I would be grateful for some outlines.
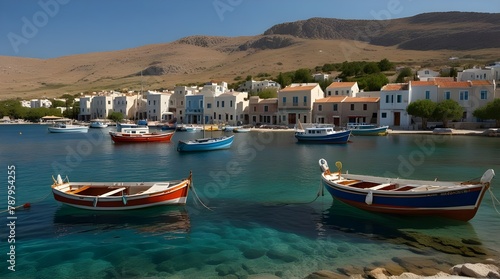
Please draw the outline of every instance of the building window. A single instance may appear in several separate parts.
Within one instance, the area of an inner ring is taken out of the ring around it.
[[[430,99],[430,91],[425,91],[425,99]]]
[[[224,107],[225,105],[225,101],[222,101],[221,103],[221,107]]]
[[[335,92],[335,95],[339,95],[339,93],[337,89]]]
[[[487,98],[487,94],[488,92],[486,90],[482,90],[480,93],[480,97],[482,100],[486,100]]]
[[[233,107],[233,102],[234,101],[230,100],[230,107]]]
[[[350,107],[351,111],[354,110],[354,104],[351,104]]]
[[[318,105],[318,111],[322,111],[322,105]]]
[[[217,104],[216,107],[218,108],[220,104],[220,101],[217,101],[216,104]]]
[[[459,96],[460,100],[468,100],[468,91],[460,91]]]
[[[286,97],[283,97],[282,99],[283,105],[286,105]]]
[[[294,98],[293,96],[292,102],[293,102],[292,106],[298,106],[298,98],[296,95]]]
[[[333,111],[338,111],[338,104],[333,104]]]
[[[397,95],[397,103],[402,103],[402,95]]]
[[[367,104],[363,104],[363,110],[367,110]]]
[[[386,103],[389,103],[389,95],[386,95]]]
[[[445,100],[449,100],[451,97],[451,92],[450,91],[446,91],[444,94],[444,98]]]
[[[266,106],[268,105],[264,106],[264,112],[268,112],[269,110],[268,111],[268,106]]]
[[[211,103],[207,103],[207,108],[211,108]]]
[[[307,96],[304,96],[303,100],[304,104],[304,106],[307,106]]]
[[[382,112],[381,114],[381,118],[387,118],[387,113],[386,112]]]
[[[253,106],[253,112],[256,112],[257,107],[255,106]]]

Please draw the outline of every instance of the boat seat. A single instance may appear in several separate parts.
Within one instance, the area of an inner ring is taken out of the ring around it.
[[[111,191],[103,194],[101,195],[98,196],[100,197],[105,197],[110,196],[117,193],[122,191],[126,189],[126,187],[120,187],[122,188],[118,188]]]
[[[386,184],[382,184],[375,186],[367,188],[373,190],[378,190],[391,185],[391,183],[387,183]]]
[[[90,186],[86,185],[88,186],[84,186],[77,189],[68,191],[67,193],[70,194],[76,194],[84,191],[90,188]]]
[[[162,183],[159,185],[155,185],[151,187],[147,190],[137,193],[139,194],[145,194],[154,193],[159,191],[166,190],[169,188],[169,183]]]
[[[343,185],[348,186],[361,182],[360,180],[346,180],[337,182],[339,184]]]

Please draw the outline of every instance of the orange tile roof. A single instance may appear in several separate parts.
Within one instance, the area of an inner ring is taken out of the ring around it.
[[[434,81],[410,81],[410,85],[413,86],[432,86],[436,85],[436,82]]]
[[[338,103],[343,102],[344,99],[348,97],[344,96],[330,96],[332,97],[321,98],[323,99],[318,99],[314,102],[319,103]]]
[[[317,85],[312,86],[308,85],[309,86],[298,86],[290,87],[288,86],[281,90],[281,92],[298,91],[309,91],[315,88]]]
[[[380,98],[378,97],[347,97],[344,101],[344,102],[359,103],[375,103],[379,102]]]
[[[455,78],[453,77],[431,77],[433,78],[429,78],[429,80],[436,81],[455,81]]]
[[[437,84],[440,88],[460,88],[471,87],[471,86],[470,82],[456,81],[450,82],[452,81],[445,82],[447,81],[438,81]]]
[[[491,81],[487,80],[471,80],[472,87],[473,86],[486,86],[493,85],[493,83]]]
[[[355,82],[333,82],[326,88],[340,88],[349,87],[349,88],[355,85],[357,83]]]
[[[408,84],[404,83],[395,83],[391,84],[388,84],[382,87],[381,90],[382,91],[390,91],[407,90],[408,88]]]

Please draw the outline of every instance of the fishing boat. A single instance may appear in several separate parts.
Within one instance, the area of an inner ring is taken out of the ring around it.
[[[58,123],[48,127],[48,131],[52,133],[87,133],[89,128],[88,126],[80,125],[76,125],[60,123]]]
[[[387,133],[388,126],[380,126],[378,127],[372,124],[356,123],[348,123],[347,125],[347,129],[350,130],[352,135],[364,135],[368,136],[379,135],[386,135]]]
[[[300,128],[295,130],[295,137],[299,142],[322,143],[333,143],[342,144],[348,142],[351,134],[351,130],[337,131],[334,130],[334,125],[328,124],[315,124],[311,127],[309,127],[302,129]]]
[[[491,181],[495,175],[493,170],[489,169],[477,180],[453,182],[433,180],[435,181],[416,180],[382,177],[342,173],[342,162],[336,162],[337,171],[331,171],[325,159],[319,159],[322,183],[332,197],[354,207],[369,211],[384,213],[404,215],[417,215],[441,217],[465,221],[472,219],[475,215],[486,191],[489,189]]]
[[[170,142],[171,139],[175,132],[162,133],[150,132],[149,127],[145,126],[138,126],[136,127],[121,127],[120,132],[116,132],[112,131],[109,132],[112,140],[116,143],[125,143],[148,142]]]
[[[234,134],[230,136],[225,136],[214,138],[205,138],[183,141],[184,140],[179,140],[177,148],[177,151],[181,152],[204,151],[209,151],[230,148],[234,138]]]
[[[192,184],[192,172],[186,179],[170,181],[156,182],[70,182],[67,177],[63,180],[59,174],[52,184],[52,190],[55,200],[67,205],[79,208],[93,210],[126,210],[143,208],[161,205],[182,205],[186,204],[189,189]]]

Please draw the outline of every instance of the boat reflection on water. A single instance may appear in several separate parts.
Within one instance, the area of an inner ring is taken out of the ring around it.
[[[402,216],[373,213],[353,208],[340,202],[334,202],[331,207],[323,211],[321,215],[321,219],[317,224],[318,235],[323,238],[328,238],[341,233],[347,233],[372,239],[385,241],[396,244],[408,246],[411,249],[419,249],[423,251],[429,248],[446,254],[454,254],[466,257],[476,257],[480,258],[490,256],[491,251],[484,247],[473,226],[469,223],[449,219],[434,217],[410,216]]]
[[[191,225],[189,215],[186,208],[173,206],[167,207],[157,207],[125,211],[107,211],[91,212],[67,206],[60,206],[54,214],[54,226],[57,235],[62,236],[70,234],[95,231],[95,233],[99,233],[116,230],[133,230],[140,234],[164,235],[165,238],[180,237],[190,232]]]

